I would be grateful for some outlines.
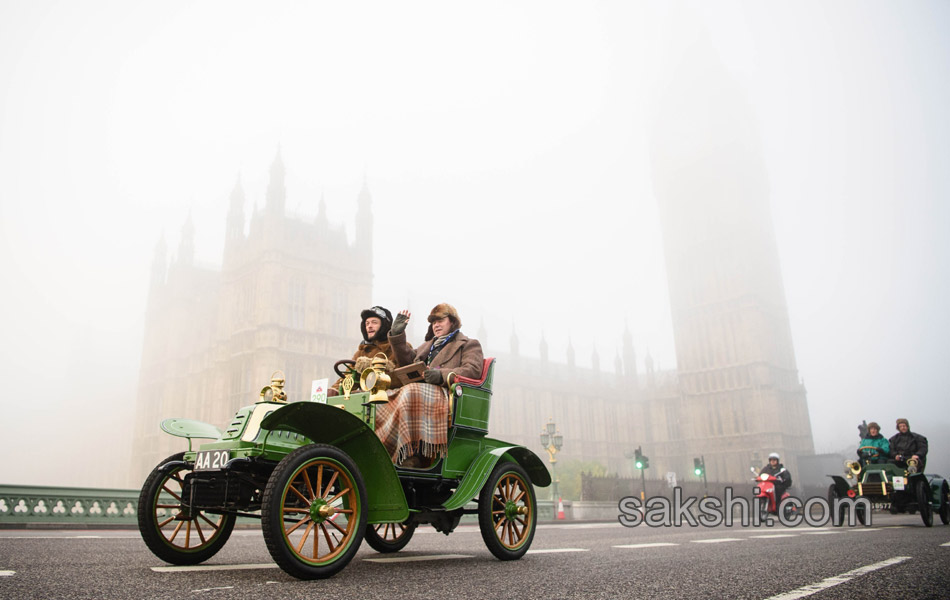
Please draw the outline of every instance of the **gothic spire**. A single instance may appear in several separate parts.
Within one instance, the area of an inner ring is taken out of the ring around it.
[[[270,177],[266,194],[266,209],[268,213],[282,216],[285,212],[286,200],[285,173],[285,168],[282,159],[280,146],[278,146],[276,155],[270,170]]]

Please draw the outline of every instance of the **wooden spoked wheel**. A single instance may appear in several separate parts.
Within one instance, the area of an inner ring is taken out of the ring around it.
[[[139,529],[144,541],[156,556],[172,564],[185,565],[200,563],[214,555],[227,541],[233,529],[235,519],[233,515],[208,513],[204,511],[190,509],[184,502],[184,478],[191,470],[183,460],[183,452],[168,458],[149,475],[140,495],[138,510]]]
[[[489,478],[479,497],[479,523],[483,539],[491,552],[498,558],[504,560],[511,560],[519,558],[526,552],[533,538],[536,522],[536,501],[533,488],[527,474],[521,466],[515,463],[506,462],[496,466]]]
[[[359,471],[349,456],[335,447],[315,444],[295,450],[281,462],[272,474],[265,492],[262,505],[262,517],[265,540],[274,559],[288,573],[302,579],[309,579],[329,577],[344,567],[352,558],[363,539],[366,517],[363,504],[366,493]]]
[[[402,523],[392,523],[372,524],[367,526],[365,538],[368,544],[375,550],[382,553],[390,553],[399,551],[407,545],[411,538],[417,526],[416,522],[406,522]]]

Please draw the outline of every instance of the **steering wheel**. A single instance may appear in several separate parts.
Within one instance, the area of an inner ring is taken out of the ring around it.
[[[863,446],[858,448],[858,452],[861,452],[866,455],[878,455],[881,449],[876,446]]]
[[[355,361],[350,359],[342,359],[335,362],[333,368],[334,372],[342,379],[350,372],[355,372]],[[340,367],[344,367],[345,365],[346,369],[344,370]]]

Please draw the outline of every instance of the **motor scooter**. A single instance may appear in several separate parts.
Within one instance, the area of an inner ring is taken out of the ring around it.
[[[787,491],[783,492],[782,497],[776,500],[775,485],[779,480],[774,476],[766,473],[756,474],[755,467],[750,467],[751,472],[756,475],[753,481],[757,484],[753,489],[753,496],[759,499],[760,520],[764,522],[769,514],[778,515],[779,506],[781,507],[785,520],[790,520],[796,511],[796,507],[784,501],[791,496]]]

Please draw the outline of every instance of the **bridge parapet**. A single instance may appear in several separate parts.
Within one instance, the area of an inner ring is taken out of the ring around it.
[[[17,527],[40,526],[45,523],[54,526],[101,526],[105,525],[134,527],[138,524],[136,515],[139,490],[83,488],[67,488],[0,484],[0,527]]]

